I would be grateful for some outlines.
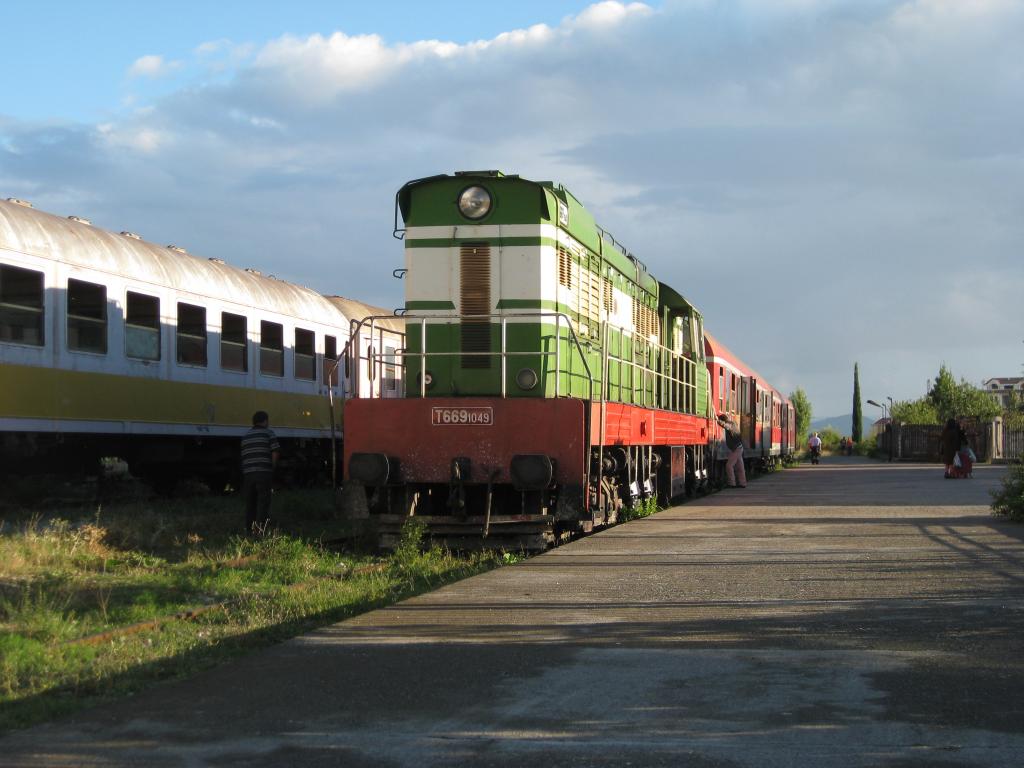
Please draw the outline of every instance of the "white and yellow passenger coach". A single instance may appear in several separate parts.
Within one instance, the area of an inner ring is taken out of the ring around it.
[[[135,475],[157,486],[169,486],[186,475],[196,475],[221,488],[237,468],[238,440],[256,410],[268,411],[292,472],[307,477],[328,470],[332,447],[343,431],[343,403],[355,390],[378,397],[398,395],[399,379],[347,380],[338,360],[350,340],[352,307],[365,316],[367,306],[226,264],[221,259],[197,257],[176,246],[157,246],[130,232],[115,233],[92,226],[86,219],[41,213],[23,200],[0,201],[0,472],[60,471],[69,467],[88,468],[105,456],[123,457]],[[353,343],[362,353],[397,358],[402,347],[400,320],[378,325]]]

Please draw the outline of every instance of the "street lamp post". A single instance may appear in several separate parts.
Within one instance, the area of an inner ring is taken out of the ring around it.
[[[868,398],[867,403],[883,410],[883,419],[886,423],[886,428],[889,434],[888,443],[888,447],[889,461],[892,462],[894,431],[892,428],[892,421],[888,414],[890,413],[885,404],[881,404]]]
[[[892,396],[886,396],[889,403],[889,410],[888,408],[890,434],[889,449],[889,454],[888,461],[892,463],[894,455],[894,447],[895,429],[894,427],[892,413],[894,402]]]

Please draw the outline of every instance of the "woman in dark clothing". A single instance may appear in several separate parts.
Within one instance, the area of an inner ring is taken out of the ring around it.
[[[954,463],[956,454],[959,450],[961,445],[963,433],[955,419],[950,418],[947,422],[940,436],[940,441],[939,448],[942,461],[945,466],[945,478],[949,479],[954,477]]]

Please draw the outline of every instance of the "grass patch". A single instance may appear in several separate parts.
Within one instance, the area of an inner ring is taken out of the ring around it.
[[[1011,465],[1007,476],[1003,479],[1001,488],[991,492],[993,499],[992,507],[994,514],[1006,517],[1013,521],[1024,522],[1024,456],[1021,456],[1015,464]]]
[[[0,528],[0,732],[37,723],[105,698],[119,697],[166,678],[185,677],[236,655],[489,569],[506,562],[501,553],[486,552],[458,557],[441,548],[423,549],[423,528],[407,526],[397,551],[387,559],[342,543],[354,541],[345,524],[334,517],[333,495],[327,490],[277,493],[273,509],[280,528],[263,540],[240,537],[244,514],[239,499],[212,496],[170,500],[133,500],[105,507],[90,504],[44,512],[24,507],[4,510]]]

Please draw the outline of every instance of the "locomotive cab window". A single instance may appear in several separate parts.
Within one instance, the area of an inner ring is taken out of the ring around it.
[[[283,328],[281,324],[261,320],[260,361],[260,374],[283,377],[284,373]]]
[[[683,340],[683,356],[693,359],[697,356],[694,353],[695,346],[694,331],[693,333],[694,325],[691,315],[688,313],[683,316],[682,342]]]
[[[130,358],[145,360],[160,360],[160,323],[159,298],[129,291],[126,296],[125,337],[125,355]]]
[[[221,369],[231,371],[248,372],[247,357],[247,320],[245,316],[226,312],[222,312],[221,323]]]
[[[206,308],[179,302],[178,307],[177,350],[177,362],[186,365],[207,366],[207,341]]]
[[[315,355],[315,335],[313,331],[296,328],[295,333],[294,360],[294,375],[296,379],[316,380]]]
[[[74,279],[69,279],[67,290],[67,345],[69,350],[102,354],[107,353],[107,315],[106,286]]]
[[[337,342],[335,336],[326,335],[324,341],[323,368],[323,381],[331,386],[337,386],[338,382],[338,372],[336,363],[337,359]]]
[[[42,272],[5,265],[0,265],[0,341],[35,346],[44,346],[44,276]]]
[[[397,391],[397,348],[391,345],[385,345],[384,350],[384,387],[386,391]]]

